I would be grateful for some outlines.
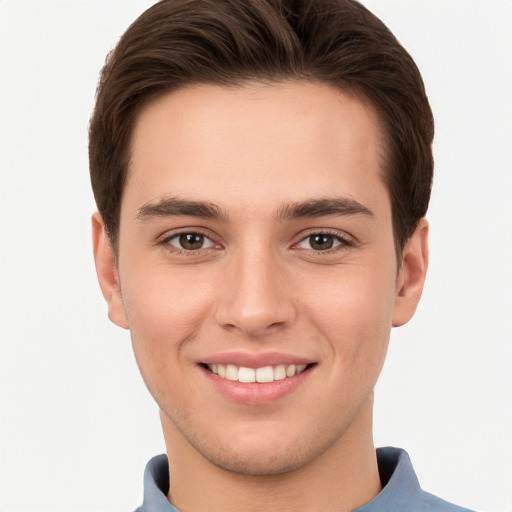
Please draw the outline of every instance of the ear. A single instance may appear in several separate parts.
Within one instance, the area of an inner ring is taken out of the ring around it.
[[[128,330],[128,322],[123,302],[115,257],[105,227],[103,220],[99,212],[95,212],[92,217],[93,250],[97,275],[100,287],[108,306],[108,318],[115,324]]]
[[[420,221],[415,231],[404,247],[402,262],[397,281],[397,285],[393,318],[393,326],[397,327],[406,323],[411,319],[415,312],[422,293],[428,266],[429,253],[428,248],[428,232],[429,228],[427,220],[423,217]]]

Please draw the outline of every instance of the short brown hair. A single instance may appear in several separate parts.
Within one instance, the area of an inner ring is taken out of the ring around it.
[[[117,245],[121,199],[130,161],[131,137],[135,120],[141,108],[151,99],[166,92],[194,83],[237,85],[250,81],[306,80],[326,83],[366,99],[376,110],[383,125],[387,146],[385,167],[383,176],[391,198],[395,245],[399,254],[426,212],[430,196],[433,169],[432,146],[434,128],[432,115],[420,73],[409,54],[380,20],[355,0],[162,0],[147,10],[129,27],[107,59],[101,74],[94,111],[91,119],[89,149],[91,181],[98,208],[104,220],[113,248]]]

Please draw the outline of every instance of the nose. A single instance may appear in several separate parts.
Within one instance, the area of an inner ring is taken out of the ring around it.
[[[224,328],[235,331],[248,337],[260,337],[273,331],[288,327],[293,323],[297,315],[297,310],[293,294],[293,286],[284,262],[278,262],[279,258],[269,250],[241,250],[233,255],[226,267],[223,280],[221,285],[220,296],[215,313],[217,323]]]

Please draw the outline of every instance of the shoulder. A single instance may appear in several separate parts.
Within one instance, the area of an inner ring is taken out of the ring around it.
[[[418,505],[418,512],[474,512],[469,509],[453,504],[435,496],[424,491],[422,491],[422,498]]]

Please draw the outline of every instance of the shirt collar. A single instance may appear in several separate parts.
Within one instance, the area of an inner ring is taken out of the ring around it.
[[[421,500],[422,491],[408,455],[403,449],[388,447],[377,449],[377,459],[379,472],[383,489],[374,499],[365,505],[353,511],[356,512],[380,512],[390,510],[406,510],[410,508],[412,504],[416,503]]]
[[[379,472],[383,488],[379,495],[365,505],[354,510],[353,512],[384,512],[388,511],[397,512],[414,510],[418,512],[430,510],[435,504],[441,512],[463,512],[460,508],[440,500],[429,494],[422,491],[408,455],[403,449],[387,447],[377,449],[377,457]],[[167,499],[169,484],[168,460],[166,455],[160,455],[151,459],[147,465],[144,476],[144,504],[135,512],[179,512]]]
[[[134,512],[178,512],[176,508],[171,505],[167,498],[167,494],[169,489],[169,471],[167,455],[163,454],[152,458],[147,465],[144,474],[144,498],[143,505]]]

